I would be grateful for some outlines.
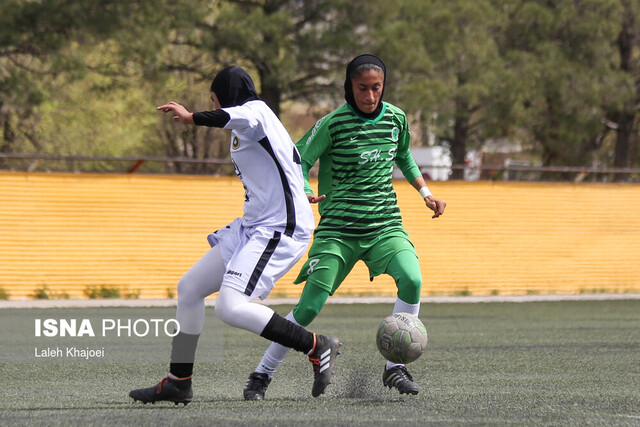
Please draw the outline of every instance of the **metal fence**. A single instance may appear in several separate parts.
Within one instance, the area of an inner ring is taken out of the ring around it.
[[[232,175],[234,170],[230,159],[216,158],[200,158],[149,156],[127,156],[123,157],[67,155],[33,154],[0,153],[0,170],[18,171],[63,172],[135,173],[155,173],[209,175]],[[547,181],[570,182],[640,182],[640,168],[609,168],[589,167],[543,166],[508,163],[501,165],[441,165],[419,164],[419,168],[424,171],[436,169],[445,171],[444,175],[450,178],[454,171],[463,170],[464,180],[473,181],[491,180],[498,181]],[[424,173],[425,178],[429,179],[428,174]]]

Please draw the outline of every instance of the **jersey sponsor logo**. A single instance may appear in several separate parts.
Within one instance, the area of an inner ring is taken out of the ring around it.
[[[234,135],[232,139],[232,149],[236,150],[237,149],[239,148],[239,140],[237,136],[238,135]]]
[[[391,132],[391,138],[393,142],[397,142],[399,138],[399,128],[394,126]]]
[[[237,277],[242,277],[242,274],[243,273],[232,270],[229,270],[225,273],[228,275],[234,276]]]
[[[359,156],[361,160],[357,164],[361,165],[372,162],[389,161],[394,161],[396,154],[396,147],[394,147],[385,152],[379,149],[375,149],[362,152]]]
[[[311,133],[306,142],[305,145],[308,145],[313,139],[320,127],[323,122],[328,115],[317,121],[313,128]]]

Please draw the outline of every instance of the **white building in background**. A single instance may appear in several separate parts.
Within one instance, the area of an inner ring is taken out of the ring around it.
[[[522,148],[519,144],[503,140],[487,140],[479,150],[469,150],[466,154],[464,180],[475,181],[482,179],[490,179],[490,170],[483,173],[482,168],[495,167],[497,171],[508,165],[528,165],[529,163],[520,162],[512,159],[516,155],[522,152]],[[411,154],[426,180],[445,181],[450,179],[452,161],[449,149],[438,144],[426,147],[411,147]],[[404,179],[401,171],[395,166],[393,175],[394,179]],[[505,173],[501,179],[517,179],[517,173],[513,174]]]
[[[449,150],[441,146],[432,146],[428,147],[415,147],[410,149],[412,155],[426,180],[444,181],[449,179],[452,163]],[[395,166],[393,174],[394,179],[404,179],[402,172]]]

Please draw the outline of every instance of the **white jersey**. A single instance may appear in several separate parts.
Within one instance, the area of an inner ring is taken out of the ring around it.
[[[244,215],[242,219],[244,227],[269,227],[291,237],[309,237],[315,225],[312,211],[304,190],[304,183],[299,152],[283,125],[268,106],[262,100],[253,100],[238,106],[222,108],[231,118],[224,128],[232,130],[230,153],[236,173],[243,183],[245,190]]]

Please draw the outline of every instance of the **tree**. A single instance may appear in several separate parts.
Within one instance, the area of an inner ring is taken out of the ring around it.
[[[378,24],[371,27],[379,30],[371,31],[379,50],[389,59],[391,74],[396,76],[388,82],[394,87],[396,101],[410,110],[421,112],[421,119],[423,123],[435,114],[442,124],[438,139],[449,144],[453,163],[458,166],[465,165],[469,148],[480,148],[484,140],[504,134],[510,110],[509,104],[499,102],[512,92],[507,85],[513,81],[498,48],[496,37],[502,30],[504,18],[501,10],[488,1],[403,0],[395,3],[379,2],[376,7],[384,12],[378,14]],[[462,179],[464,175],[463,169],[454,169],[452,179]],[[494,114],[501,109],[502,114]]]
[[[335,75],[344,69],[346,60],[359,51],[364,40],[357,35],[361,18],[357,13],[359,7],[366,7],[366,1],[330,0],[315,0],[302,2],[294,0],[229,0],[218,2],[210,21],[203,20],[196,26],[203,31],[199,49],[210,51],[224,62],[237,62],[257,71],[261,96],[278,116],[283,101],[306,99],[315,103],[329,91],[335,93]]]
[[[94,4],[85,2],[44,0],[36,2],[21,0],[6,0],[0,6],[0,124],[2,128],[2,138],[0,142],[0,151],[7,152],[19,151],[24,152],[46,150],[46,143],[40,138],[41,118],[36,112],[55,92],[56,81],[64,80],[67,84],[84,77],[88,71],[83,57],[88,51],[82,48],[107,38],[123,26],[123,18],[128,16],[129,1],[121,0],[112,0]]]
[[[637,1],[627,0],[620,0],[623,12],[620,21],[620,29],[615,43],[619,60],[618,64],[614,65],[614,69],[621,74],[618,85],[618,97],[614,103],[608,105],[607,124],[609,128],[613,128],[616,133],[616,140],[613,159],[613,166],[619,168],[629,168],[638,163],[638,109],[640,105],[640,69],[635,51],[640,47],[640,42],[637,16],[640,11],[640,6]],[[623,181],[627,179],[628,174],[619,174],[614,176],[614,180]]]
[[[4,137],[0,139],[0,151],[36,152],[41,153],[109,155],[159,154],[140,146],[143,142],[153,141],[148,147],[159,147],[148,133],[159,119],[154,107],[158,101],[149,102],[149,94],[167,92],[167,70],[163,61],[166,54],[174,54],[167,43],[166,32],[182,28],[196,15],[201,16],[204,7],[185,1],[146,1],[106,0],[98,4],[46,0],[35,2],[12,0],[0,6],[0,118]],[[184,151],[199,155],[200,151],[184,143]],[[93,165],[96,170],[112,169],[114,165]],[[179,153],[171,147],[166,147],[169,153]]]
[[[611,41],[615,36],[615,27],[610,23],[616,21],[620,12],[614,3],[608,0],[572,1],[553,2],[532,0],[511,2],[508,6],[509,25],[503,47],[504,54],[515,59],[513,66],[526,84],[521,87],[523,98],[520,125],[531,138],[532,144],[538,148],[543,165],[565,165],[574,166],[591,164],[597,156],[597,150],[601,148],[606,134],[602,132],[603,111],[601,107],[603,99],[610,95],[612,74],[610,69],[611,53]]]
[[[194,110],[210,108],[207,88],[215,71],[231,63],[242,65],[254,75],[261,96],[278,115],[294,101],[331,108],[342,100],[345,63],[357,54],[368,52],[380,55],[388,66],[386,99],[404,108],[419,127],[435,129],[438,143],[449,147],[455,164],[463,166],[471,150],[480,150],[488,140],[509,140],[531,148],[544,165],[612,165],[626,168],[638,164],[638,105],[640,101],[640,75],[637,68],[639,0],[422,0],[308,0],[219,0],[207,3],[182,0],[104,0],[97,3],[62,0],[4,0],[0,5],[0,151],[108,155],[165,155],[203,159],[227,156],[225,135],[209,129],[177,126],[156,112],[154,106],[173,98]],[[221,169],[193,163],[166,170],[192,173],[215,172]],[[463,170],[457,170],[451,178],[463,178]]]

